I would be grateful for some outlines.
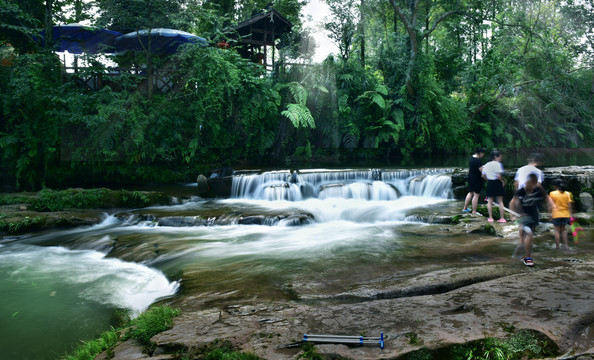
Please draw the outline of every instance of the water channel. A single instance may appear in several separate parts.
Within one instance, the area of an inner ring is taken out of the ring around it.
[[[193,197],[182,199],[176,205],[117,211],[106,215],[101,224],[89,227],[0,239],[0,308],[2,323],[0,327],[0,347],[7,358],[22,359],[54,359],[83,340],[93,338],[115,323],[114,309],[122,309],[134,315],[158,300],[167,299],[184,310],[252,299],[266,300],[333,301],[335,295],[367,282],[377,283],[388,277],[407,277],[456,264],[508,261],[517,240],[449,231],[444,225],[426,220],[437,214],[460,213],[461,203],[453,199],[448,168],[417,170],[311,170],[293,174],[289,171],[274,171],[261,174],[235,176],[232,198],[209,200]],[[185,185],[191,193],[195,185]]]

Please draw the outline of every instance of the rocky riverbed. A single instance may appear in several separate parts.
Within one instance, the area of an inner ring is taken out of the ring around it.
[[[594,240],[591,226],[593,213],[576,214],[586,227],[579,245],[572,244],[569,252],[553,250],[551,225],[545,223],[538,230],[534,257],[537,265],[532,268],[525,267],[517,257],[488,254],[490,249],[501,248],[501,243],[512,244],[517,240],[517,227],[513,224],[488,224],[484,217],[460,214],[460,205],[454,202],[438,209],[429,207],[412,211],[407,217],[432,225],[420,235],[444,240],[423,242],[417,250],[460,260],[449,266],[424,264],[423,271],[408,274],[375,271],[373,276],[356,273],[347,286],[327,287],[325,283],[315,283],[305,280],[285,284],[285,300],[265,296],[237,297],[232,288],[224,292],[186,291],[166,301],[184,313],[175,320],[171,329],[153,337],[155,349],[148,354],[142,347],[130,340],[121,343],[112,351],[114,359],[179,359],[183,356],[190,358],[214,342],[227,341],[244,351],[252,352],[265,359],[298,359],[303,353],[303,348],[286,345],[298,343],[305,333],[346,335],[385,336],[384,350],[375,345],[351,346],[340,344],[316,344],[317,352],[329,358],[368,359],[395,358],[424,347],[433,349],[488,337],[505,337],[513,329],[531,329],[545,335],[558,346],[564,358],[592,358],[594,350]],[[103,211],[87,210],[51,212],[35,212],[19,204],[2,207],[2,219],[37,219],[39,225],[28,231],[94,224],[104,217]],[[151,214],[140,212],[119,212],[122,217],[138,216],[139,220],[152,222],[169,221],[168,226],[184,226],[189,219],[183,211],[176,217],[163,217],[152,209]],[[117,239],[112,255],[117,255],[118,246],[126,246],[125,239]],[[194,221],[191,226],[209,226],[210,221],[204,224]],[[226,219],[222,216],[213,218],[213,224]],[[450,234],[467,234],[458,239]],[[276,212],[270,215],[276,218],[284,216]],[[129,256],[138,256],[134,250]],[[107,353],[98,358],[107,358]]]
[[[481,266],[461,264],[444,269],[437,269],[412,277],[390,274],[361,281],[355,286],[336,293],[320,295],[309,290],[308,284],[294,284],[291,289],[294,301],[265,301],[257,298],[234,302],[230,293],[217,293],[183,296],[169,301],[172,305],[181,309],[183,314],[175,320],[171,329],[153,337],[156,349],[150,356],[134,341],[123,342],[113,350],[114,359],[177,359],[178,353],[197,354],[214,342],[229,341],[241,350],[251,352],[265,359],[297,359],[304,351],[299,347],[286,346],[299,342],[305,334],[322,334],[378,336],[383,332],[385,339],[384,350],[377,345],[351,346],[343,344],[316,344],[317,352],[329,358],[364,359],[391,359],[424,347],[432,349],[489,337],[505,337],[511,329],[531,329],[544,334],[559,347],[563,359],[590,359],[594,357],[594,258],[592,234],[590,230],[581,247],[573,246],[572,252],[542,250],[535,254],[536,266],[532,268],[524,266],[519,258],[506,257],[490,259]],[[518,236],[514,224],[496,224],[490,230],[483,217],[463,215],[458,223],[443,225],[442,232],[462,231],[493,235],[477,236],[477,246],[481,247]],[[541,229],[535,243],[551,242],[551,233],[545,224]]]

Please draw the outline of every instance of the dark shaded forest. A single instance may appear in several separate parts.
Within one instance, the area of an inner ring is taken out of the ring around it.
[[[241,56],[236,49],[217,46],[229,33],[225,30],[267,7],[268,1],[246,0],[94,0],[0,0],[0,179],[5,189],[30,190],[51,187],[168,183],[194,180],[196,175],[220,166],[298,166],[382,162],[409,165],[436,154],[464,154],[479,146],[502,149],[535,148],[585,148],[594,146],[594,1],[519,0],[360,0],[353,2],[325,0],[332,11],[324,28],[341,51],[316,64],[311,61],[315,41],[301,16],[306,0],[275,0],[271,6],[293,24],[292,31],[277,42],[274,66],[269,68]],[[66,72],[62,61],[53,50],[51,39],[40,44],[40,32],[55,25],[85,21],[96,27],[125,32],[151,28],[168,28],[186,31],[207,39],[211,46],[182,46],[174,55],[164,56],[145,51],[109,58],[115,65],[166,71],[173,87],[168,92],[142,88],[147,76],[123,71],[94,89],[81,85],[83,79],[108,73],[110,68],[99,55],[86,54],[79,59],[87,65],[74,74]]]

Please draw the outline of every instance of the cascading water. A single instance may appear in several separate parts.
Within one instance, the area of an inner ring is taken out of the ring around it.
[[[433,170],[383,170],[373,169],[368,171],[352,170],[327,170],[285,171],[266,172],[261,174],[240,175],[233,177],[232,198],[250,199],[299,201],[310,198],[317,198],[321,199],[336,198],[353,199],[379,201],[384,200],[394,200],[403,196],[417,196],[449,199],[453,196],[450,178],[447,174],[450,170],[441,169]]]
[[[158,298],[174,294],[181,283],[182,296],[194,296],[218,302],[227,300],[223,294],[242,301],[252,298],[286,299],[286,283],[306,297],[322,296],[336,292],[357,282],[361,276],[411,267],[420,268],[418,261],[421,252],[415,248],[431,242],[419,242],[414,232],[427,225],[410,218],[410,212],[451,204],[452,191],[448,170],[434,170],[339,170],[275,171],[261,174],[236,176],[233,180],[233,195],[230,199],[192,200],[176,205],[133,210],[112,214],[101,224],[96,226],[0,240],[0,284],[3,297],[0,309],[6,318],[10,318],[10,327],[3,324],[0,335],[0,347],[15,358],[22,357],[31,337],[24,336],[35,328],[42,332],[50,332],[36,321],[32,308],[55,317],[43,321],[52,324],[66,317],[75,329],[82,323],[96,323],[98,318],[110,318],[110,307],[140,311]],[[40,340],[36,351],[29,354],[30,358],[50,359],[79,341],[97,335],[85,335],[74,329],[63,329],[62,343],[54,336],[50,337],[56,348],[52,351]],[[24,334],[21,343],[13,338],[16,333]],[[99,328],[105,329],[109,324],[104,322]]]

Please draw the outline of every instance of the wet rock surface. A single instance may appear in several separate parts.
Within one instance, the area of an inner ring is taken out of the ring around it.
[[[330,356],[338,356],[350,359],[369,359],[392,358],[422,347],[437,348],[448,344],[461,343],[487,337],[505,337],[509,328],[537,330],[556,342],[563,353],[594,354],[594,263],[591,258],[571,261],[561,258],[543,260],[534,268],[527,268],[517,259],[506,265],[485,266],[439,270],[402,283],[389,282],[381,289],[363,286],[346,294],[336,294],[335,299],[340,299],[347,295],[354,295],[366,301],[310,303],[306,301],[278,303],[260,302],[186,311],[175,320],[173,328],[152,338],[159,348],[181,348],[197,350],[216,340],[228,340],[244,350],[253,352],[266,359],[296,359],[302,349],[285,346],[301,340],[303,333],[378,336],[383,331],[385,338],[385,349],[368,344],[362,347],[339,344],[316,345],[317,352]],[[412,345],[405,334],[415,333],[420,343]],[[188,305],[194,302],[202,303],[205,299],[196,298],[183,301]]]
[[[462,259],[459,265],[441,269],[437,268],[414,276],[395,274],[377,275],[341,291],[320,293],[318,285],[303,283],[287,284],[286,290],[292,300],[278,301],[234,299],[234,291],[188,295],[172,300],[171,304],[182,309],[182,315],[175,319],[171,329],[153,337],[159,359],[175,359],[175,352],[182,348],[185,354],[198,354],[215,341],[229,341],[241,350],[252,352],[265,359],[297,359],[304,352],[298,345],[305,334],[321,334],[378,336],[383,332],[385,339],[384,350],[377,345],[354,346],[342,344],[316,344],[316,351],[328,358],[363,359],[385,359],[394,358],[423,347],[434,348],[491,337],[506,337],[511,329],[531,329],[544,334],[557,344],[565,358],[592,358],[594,351],[594,254],[587,251],[575,252],[558,252],[553,256],[538,256],[534,268],[525,267],[519,258],[486,260],[484,265],[465,265]],[[456,223],[447,224],[431,235],[440,237],[440,233],[462,232],[492,235],[476,242],[475,247],[501,239],[515,239],[518,229],[512,224],[485,224],[485,217],[459,214],[452,207],[452,217],[457,216]],[[129,345],[124,352],[114,351],[114,359],[126,359],[131,355]],[[551,236],[547,223],[539,228],[540,236]],[[429,208],[416,215],[425,217],[432,216]],[[419,340],[412,345],[408,335],[413,334]]]

